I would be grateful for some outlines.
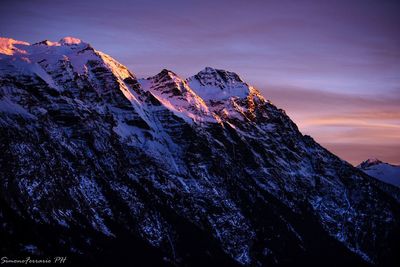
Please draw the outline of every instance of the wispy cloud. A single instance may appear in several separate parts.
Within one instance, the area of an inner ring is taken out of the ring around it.
[[[269,90],[265,90],[265,94],[279,106],[286,108],[287,113],[293,118],[303,132],[310,135],[338,155],[354,164],[358,163],[368,157],[380,157],[384,160],[400,165],[400,104],[400,94],[394,92],[383,95],[362,96],[296,88],[271,87]]]

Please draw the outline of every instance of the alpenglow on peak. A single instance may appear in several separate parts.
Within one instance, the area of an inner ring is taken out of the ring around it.
[[[215,69],[210,67],[207,67],[195,75],[187,79],[189,86],[201,97],[206,101],[211,100],[217,101],[226,99],[231,97],[246,98],[250,92],[250,88],[236,73],[219,69]]]
[[[60,44],[65,45],[76,45],[82,43],[84,43],[80,39],[73,37],[68,36],[63,38],[60,41],[59,40]]]

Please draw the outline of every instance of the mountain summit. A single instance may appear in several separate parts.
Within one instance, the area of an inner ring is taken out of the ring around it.
[[[400,187],[400,166],[393,165],[379,160],[375,158],[373,159],[369,159],[364,161],[357,166],[357,168],[358,168],[367,174],[386,183],[399,187]]]
[[[59,43],[62,45],[77,45],[82,43],[82,41],[80,39],[72,37],[68,36],[70,37],[65,37],[60,40]]]
[[[368,159],[364,161],[357,166],[359,168],[366,168],[376,165],[378,165],[383,163],[385,163],[376,158],[372,158]]]
[[[216,69],[209,67],[207,67],[201,71],[197,74],[187,79],[189,86],[193,88],[204,100],[220,100],[225,99],[230,97],[234,97],[245,98],[249,94],[250,90],[248,85],[242,81],[240,77],[235,73],[223,70]]]
[[[374,179],[331,153],[308,136],[304,136],[285,113],[263,97],[257,89],[247,84],[235,73],[208,67],[186,80],[168,69],[146,79],[137,79],[134,73],[108,55],[75,38],[65,38],[59,42],[46,41],[34,44],[1,38],[0,43],[0,217],[1,252],[5,255],[27,256],[52,255],[67,255],[73,264],[111,266],[133,264],[148,266],[258,266],[281,265],[393,265],[400,260],[397,248],[400,232],[399,189]]]

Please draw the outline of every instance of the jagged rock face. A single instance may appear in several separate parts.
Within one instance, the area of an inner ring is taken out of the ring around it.
[[[396,249],[400,235],[400,207],[393,195],[397,188],[390,189],[340,159],[319,145],[310,136],[303,136],[285,113],[263,98],[256,89],[246,84],[234,73],[208,68],[186,80],[167,70],[147,79],[137,80],[133,74],[109,56],[74,38],[65,38],[59,42],[46,41],[34,45],[1,38],[0,71],[0,179],[0,221],[1,253],[9,255],[70,255],[72,259],[90,264],[110,264],[118,258],[121,264],[132,262],[150,265],[204,266],[209,265],[249,265],[253,266],[315,264],[394,264],[399,261]]]

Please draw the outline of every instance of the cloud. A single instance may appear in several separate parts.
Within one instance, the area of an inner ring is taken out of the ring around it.
[[[398,144],[383,145],[369,144],[354,144],[348,143],[344,144],[336,143],[327,143],[329,142],[323,144],[327,149],[339,156],[346,155],[346,157],[351,159],[350,161],[353,165],[357,165],[368,158],[378,158],[383,161],[398,165],[400,165],[400,145]]]
[[[285,109],[288,114],[298,125],[301,131],[312,136],[323,145],[351,163],[356,164],[368,157],[380,157],[393,163],[400,164],[399,150],[400,142],[400,100],[400,95],[395,92],[379,95],[362,96],[297,88],[272,87],[264,91],[264,95],[273,101],[277,106]],[[366,150],[371,147],[371,152]]]
[[[352,117],[357,116],[379,117],[381,115],[398,118],[396,117],[400,111],[399,103],[400,99],[400,88],[393,91],[385,91],[380,94],[367,95],[358,94],[333,92],[335,91],[331,89],[325,91],[314,88],[315,89],[307,89],[299,87],[289,86],[283,86],[271,85],[270,87],[261,89],[264,95],[271,100],[276,102],[285,107],[289,107],[301,113],[303,112],[308,113],[311,111],[319,110],[319,114],[327,114],[331,113],[338,114],[341,110],[344,115]]]

